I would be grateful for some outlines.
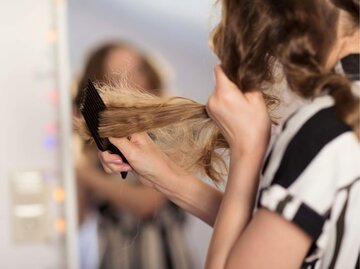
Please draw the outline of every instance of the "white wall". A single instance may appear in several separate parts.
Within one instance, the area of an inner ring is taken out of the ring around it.
[[[212,68],[217,61],[208,47],[208,34],[215,20],[213,4],[211,0],[184,1],[179,0],[171,1],[165,1],[157,0],[153,1],[137,0],[133,1],[127,0],[120,1],[112,0],[97,1],[93,0],[70,0],[69,15],[70,49],[72,71],[78,73],[81,69],[84,58],[90,50],[105,41],[118,38],[132,41],[136,45],[149,51],[154,52],[166,60],[173,69],[176,77],[172,82],[171,88],[178,94],[194,98],[205,102],[207,97],[213,86],[212,73]],[[163,2],[171,3],[164,6]]]
[[[156,54],[163,59],[172,70],[169,78],[171,91],[175,94],[189,97],[205,103],[213,87],[213,79],[212,70],[217,61],[208,47],[208,33],[216,22],[214,0],[198,0],[194,1],[186,0],[121,0],[69,0],[69,24],[71,65],[72,73],[75,75],[80,73],[86,54],[98,45],[107,40],[120,39],[129,40],[141,48]],[[189,223],[187,234],[194,257],[201,269],[204,262],[211,231],[208,226],[195,218],[189,216]]]
[[[69,71],[67,67],[65,22],[66,1],[38,0],[25,0],[21,1],[2,1],[0,11],[0,31],[2,38],[0,45],[0,58],[2,62],[0,77],[1,104],[0,109],[0,268],[13,269],[23,268],[36,269],[50,268],[55,269],[76,269],[76,261],[75,222],[74,202],[69,206],[74,191],[66,182],[75,182],[69,176],[72,172],[71,166],[64,169],[69,156],[70,148],[66,148],[64,143],[66,130],[70,139],[70,110],[66,112],[66,101],[69,95],[67,77],[65,73]],[[63,115],[69,116],[65,125]],[[70,230],[73,235],[67,238],[66,235]],[[52,195],[54,191],[58,194],[56,198]]]

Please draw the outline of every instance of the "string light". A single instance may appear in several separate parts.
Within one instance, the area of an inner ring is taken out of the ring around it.
[[[53,104],[57,104],[59,100],[59,94],[57,90],[52,90],[49,94],[49,101]]]
[[[60,233],[65,233],[66,229],[66,223],[64,219],[65,218],[60,218],[56,220],[55,223],[55,230]]]
[[[46,126],[46,130],[47,134],[56,134],[58,130],[58,127],[56,123],[52,122],[48,123]]]
[[[57,147],[58,143],[58,142],[57,138],[53,135],[48,135],[44,138],[43,142],[44,146],[49,149],[53,149]]]
[[[59,187],[54,189],[52,195],[54,200],[58,203],[63,203],[65,199],[65,193],[63,189],[64,188]]]

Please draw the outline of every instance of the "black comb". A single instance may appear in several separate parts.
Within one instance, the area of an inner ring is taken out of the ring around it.
[[[88,86],[83,90],[81,98],[80,110],[85,120],[87,126],[97,146],[100,151],[110,151],[111,153],[119,155],[122,158],[123,162],[128,163],[125,157],[118,148],[111,143],[108,138],[101,138],[98,132],[99,124],[99,114],[107,109],[97,90],[91,81],[92,80],[88,80]],[[127,172],[121,172],[122,179],[125,179],[127,175]]]

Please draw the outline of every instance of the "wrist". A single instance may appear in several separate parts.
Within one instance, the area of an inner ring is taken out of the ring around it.
[[[231,182],[232,188],[239,190],[243,193],[247,193],[249,189],[251,193],[256,185],[258,185],[259,176],[265,153],[257,150],[251,151],[239,151],[241,152],[232,151],[230,157],[229,175],[228,180],[228,186]],[[250,180],[240,180],[240,179],[248,178]],[[235,188],[233,187],[238,186]]]
[[[230,160],[233,161],[239,161],[243,162],[244,161],[249,160],[253,162],[259,162],[261,163],[264,157],[266,152],[266,148],[264,147],[258,147],[254,146],[252,147],[241,148],[239,147],[234,147],[230,148]]]
[[[158,191],[164,194],[169,197],[177,197],[179,193],[180,193],[184,183],[187,181],[187,177],[189,177],[189,174],[183,169],[177,165],[176,164],[172,164],[171,166],[170,164],[168,171],[162,175],[160,180],[156,180],[155,183],[154,188]]]
[[[247,139],[246,141],[239,140],[235,140],[233,144],[230,145],[230,149],[232,154],[239,156],[239,155],[260,156],[264,156],[268,147],[270,139],[270,138],[269,134],[268,136],[257,137],[253,136],[251,139]]]

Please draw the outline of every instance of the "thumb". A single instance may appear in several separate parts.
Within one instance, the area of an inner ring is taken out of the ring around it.
[[[109,139],[111,143],[117,147],[124,155],[127,159],[131,156],[133,156],[133,154],[132,154],[136,148],[135,144],[130,141],[126,138],[114,138],[110,137]]]
[[[145,145],[149,143],[153,142],[151,138],[148,133],[144,132],[140,132],[142,133],[136,133],[131,135],[129,139],[129,140],[135,144],[141,145]]]
[[[214,69],[215,81],[217,86],[227,86],[232,85],[236,87],[236,85],[227,77],[222,68],[220,65],[216,65]]]

